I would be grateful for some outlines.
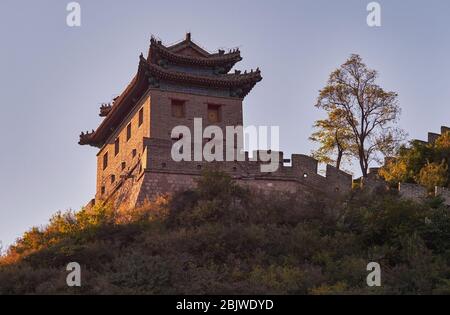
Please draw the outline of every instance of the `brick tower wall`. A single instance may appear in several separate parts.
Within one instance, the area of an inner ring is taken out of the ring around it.
[[[144,142],[146,149],[142,158],[143,160],[132,179],[140,188],[139,196],[130,202],[131,207],[148,199],[152,199],[160,194],[170,193],[195,187],[195,179],[201,176],[202,172],[207,169],[223,171],[231,176],[238,184],[266,192],[272,191],[297,192],[303,195],[313,193],[323,193],[329,196],[336,196],[351,191],[352,176],[329,165],[328,164],[325,177],[317,173],[317,160],[305,155],[292,155],[292,166],[285,166],[283,162],[283,153],[279,151],[280,163],[278,170],[272,173],[262,173],[260,167],[263,162],[253,161],[246,155],[246,161],[234,161],[206,162],[186,161],[176,162],[172,160],[170,152],[173,141],[147,138]],[[254,153],[259,154],[259,151]]]
[[[192,94],[159,90],[150,90],[153,107],[151,107],[150,138],[171,140],[171,132],[174,127],[181,125],[186,126],[191,130],[191,135],[194,125],[194,118],[202,118],[203,122],[203,128],[209,125],[207,114],[208,104],[219,107],[220,121],[213,124],[221,127],[224,132],[226,126],[238,126],[243,124],[242,103],[242,99],[220,97],[216,96]],[[182,101],[184,109],[184,117],[180,118],[174,117],[172,113],[172,100]]]
[[[139,100],[131,113],[127,116],[116,130],[109,138],[104,146],[100,150],[97,155],[97,174],[96,199],[102,199],[115,190],[120,181],[121,177],[125,176],[132,168],[136,166],[142,155],[144,148],[143,138],[148,137],[150,130],[150,96],[147,94]],[[127,140],[127,128],[131,123],[131,137]],[[109,157],[106,169],[103,164],[105,153]],[[116,155],[115,148],[116,139],[119,139],[119,151]],[[139,111],[143,110],[142,124],[139,124]],[[113,176],[116,179],[113,181]]]
[[[131,113],[127,116],[101,149],[97,155],[97,176],[96,199],[102,199],[110,195],[112,191],[117,190],[119,179],[127,174],[138,162],[145,148],[144,139],[158,139],[171,140],[171,130],[176,126],[183,125],[193,130],[194,118],[203,118],[203,129],[209,125],[207,115],[208,104],[218,106],[220,113],[220,121],[213,124],[222,128],[225,135],[225,126],[242,125],[242,99],[191,94],[151,89],[139,100]],[[184,101],[184,117],[178,118],[173,116],[171,108],[172,100]],[[119,153],[115,155],[115,139],[119,139]],[[131,137],[127,141],[127,128],[131,123]],[[139,124],[139,110],[143,110],[142,124]],[[109,155],[106,169],[103,163],[105,154]]]

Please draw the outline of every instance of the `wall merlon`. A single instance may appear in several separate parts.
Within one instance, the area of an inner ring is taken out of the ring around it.
[[[372,179],[378,179],[379,177],[379,173],[380,167],[371,167],[370,169],[369,167],[368,173],[368,177]]]
[[[304,172],[308,173],[317,174],[318,170],[318,161],[312,157],[302,154],[293,154],[291,159],[292,163],[292,167],[294,170],[298,170],[300,172]]]
[[[428,135],[428,143],[432,144],[436,142],[434,141],[438,140],[436,139],[440,137],[440,134],[429,132]]]
[[[429,132],[428,133],[427,141],[420,140],[416,139],[412,140],[414,142],[418,142],[426,145],[427,144],[434,144],[435,142],[439,137],[447,132],[450,132],[450,127],[446,126],[441,126],[440,131],[440,135],[439,133]]]
[[[262,150],[255,150],[257,151],[253,151],[253,158],[251,159],[246,159],[246,161],[256,161],[261,162],[269,157],[274,156],[278,154],[278,159],[279,163],[283,163],[283,157],[284,155],[282,151]]]
[[[342,178],[346,180],[352,181],[352,175],[347,173],[342,170],[338,169],[334,166],[327,164],[326,167],[326,178],[329,179]]]

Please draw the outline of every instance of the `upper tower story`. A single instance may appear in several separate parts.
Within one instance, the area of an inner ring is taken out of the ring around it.
[[[170,138],[170,130],[177,125],[192,126],[193,118],[203,118],[204,124],[215,124],[223,127],[227,125],[242,125],[242,101],[245,97],[262,78],[259,69],[241,72],[237,70],[230,72],[237,62],[242,60],[239,49],[234,49],[229,51],[219,50],[215,53],[210,53],[192,41],[191,34],[187,33],[185,39],[174,45],[166,46],[158,39],[152,37],[147,57],[140,55],[137,73],[123,92],[109,104],[102,105],[100,109],[100,116],[105,117],[99,127],[91,132],[81,133],[79,144],[84,145],[89,145],[101,148],[115,140],[113,139],[120,129],[128,128],[126,122],[130,115],[149,98],[148,116],[149,120],[147,136],[153,138]]]

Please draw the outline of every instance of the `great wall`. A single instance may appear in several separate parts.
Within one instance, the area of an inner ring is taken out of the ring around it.
[[[246,152],[244,161],[218,161],[210,162],[174,161],[171,155],[171,148],[178,139],[172,139],[171,132],[174,127],[181,125],[193,130],[195,118],[201,118],[206,127],[213,125],[225,130],[227,126],[243,126],[243,99],[262,78],[260,70],[229,72],[242,58],[238,49],[210,53],[194,43],[189,32],[183,41],[171,46],[164,46],[161,40],[152,37],[148,54],[146,58],[141,54],[136,74],[124,91],[109,104],[103,104],[100,108],[100,116],[105,118],[97,129],[80,135],[79,144],[100,148],[97,157],[97,184],[96,195],[89,205],[112,200],[127,207],[133,207],[160,194],[170,193],[194,187],[195,181],[206,168],[227,172],[239,184],[265,192],[280,191],[297,193],[301,197],[320,194],[333,198],[352,190],[352,176],[330,165],[326,166],[325,176],[318,173],[318,161],[307,155],[294,154],[289,158],[284,157],[282,152],[278,152],[279,166],[275,172],[263,173],[259,170],[262,162],[258,158],[262,152],[256,152],[251,159]],[[418,200],[426,196],[424,188],[417,185],[404,183],[399,185],[399,192],[403,197]],[[368,177],[364,179],[363,186],[369,189],[386,185],[377,175],[377,169],[372,169]],[[450,204],[450,189],[437,187],[435,194],[441,196]],[[429,133],[428,142],[435,141],[439,134]],[[448,132],[449,127],[442,127],[441,133]],[[209,140],[203,138],[202,147]]]

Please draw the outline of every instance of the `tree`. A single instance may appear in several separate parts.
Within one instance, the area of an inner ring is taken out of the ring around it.
[[[445,186],[450,184],[450,170],[449,166],[450,156],[450,131],[439,136],[435,142],[429,143],[416,140],[410,142],[408,146],[402,146],[398,151],[395,158],[391,159],[381,168],[379,173],[384,179],[393,184],[400,182],[408,182],[421,184],[429,189],[434,189],[434,186]]]
[[[441,187],[447,185],[447,178],[448,166],[444,159],[440,164],[435,162],[431,163],[427,163],[421,170],[417,178],[417,182],[427,188],[431,193],[437,185]]]
[[[429,160],[433,160],[433,151],[429,144],[425,143],[425,142],[413,140],[407,145],[401,146],[396,154],[395,158],[390,158],[380,170],[379,173],[384,179],[394,185],[396,185],[400,182],[404,182],[415,183],[420,170],[424,167]]]
[[[408,161],[404,158],[393,159],[388,161],[378,172],[380,176],[384,178],[384,180],[394,186],[401,182],[406,182],[411,181],[412,176],[411,175],[412,173],[409,168]]]
[[[313,157],[319,161],[328,164],[335,163],[336,168],[340,170],[343,159],[349,155],[351,139],[351,131],[345,121],[345,118],[340,110],[336,110],[328,113],[327,119],[317,120],[314,125],[316,131],[311,135],[310,140],[320,143],[320,146],[317,150],[313,151]],[[336,158],[332,157],[336,156]]]
[[[389,155],[396,149],[403,136],[403,132],[394,126],[400,114],[400,109],[397,103],[397,94],[393,92],[387,92],[375,83],[379,74],[365,65],[359,55],[353,54],[340,68],[331,73],[326,86],[321,90],[315,107],[328,111],[328,115],[338,110],[351,134],[350,154],[358,160],[363,176],[367,177],[369,165],[372,161],[380,161],[380,155]]]

